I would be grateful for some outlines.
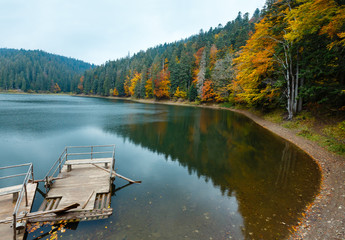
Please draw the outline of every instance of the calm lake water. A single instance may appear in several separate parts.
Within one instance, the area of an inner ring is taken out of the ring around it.
[[[119,189],[127,182],[117,178],[114,183],[116,191],[111,200],[113,214],[109,219],[64,225],[58,230],[53,230],[49,225],[29,234],[28,239],[225,239],[285,239],[289,233],[289,227],[297,223],[305,206],[312,201],[320,184],[320,174],[318,166],[303,152],[287,142],[260,127],[245,117],[228,111],[197,108],[136,103],[118,100],[64,96],[40,95],[22,95],[0,94],[0,166],[30,162],[34,164],[35,178],[42,178],[66,146],[116,144],[116,166],[118,173],[136,180],[143,180],[142,184],[135,184]],[[43,198],[37,193],[34,208],[38,208]]]

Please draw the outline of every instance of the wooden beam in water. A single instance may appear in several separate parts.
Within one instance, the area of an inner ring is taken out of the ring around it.
[[[108,172],[109,174],[110,172],[111,171],[112,171],[112,175],[113,173],[114,175],[123,179],[129,182],[134,183],[142,183],[142,181],[138,181],[132,180],[121,175],[115,172],[114,170],[109,170],[94,164],[91,164],[94,166]]]
[[[125,177],[117,173],[115,173],[116,176],[121,178],[129,182],[134,183],[142,183],[142,181],[135,181]]]

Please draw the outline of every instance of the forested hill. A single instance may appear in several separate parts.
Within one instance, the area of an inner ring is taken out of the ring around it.
[[[237,18],[223,26],[209,29],[187,39],[168,44],[160,45],[116,61],[112,61],[86,72],[80,81],[78,91],[88,94],[123,96],[139,98],[170,99],[187,99],[191,101],[210,102],[228,102],[232,104],[240,104],[263,109],[287,108],[289,120],[302,109],[315,109],[320,106],[333,112],[345,112],[345,0],[267,0],[262,11],[256,10],[252,17],[247,14],[239,14]]]
[[[81,82],[83,87],[79,89],[82,93],[89,94],[124,96],[132,96],[138,98],[155,98],[160,99],[164,98],[169,99],[175,95],[192,100],[196,99],[204,81],[208,79],[212,78],[219,90],[220,98],[226,98],[226,86],[233,76],[232,73],[231,64],[234,52],[239,51],[241,46],[245,45],[250,33],[254,31],[254,25],[260,18],[260,12],[258,8],[251,18],[248,13],[244,14],[239,13],[236,19],[227,23],[225,26],[220,25],[207,31],[200,30],[199,34],[190,37],[186,39],[167,44],[163,44],[135,54],[131,57],[128,57],[114,61],[110,61],[103,65],[86,72]],[[196,78],[201,80],[196,84]]]
[[[82,61],[57,55],[51,54],[38,50],[19,50],[2,48],[0,51],[0,90],[16,90],[40,92],[68,92],[75,91],[80,77],[86,70],[91,69],[93,66]]]

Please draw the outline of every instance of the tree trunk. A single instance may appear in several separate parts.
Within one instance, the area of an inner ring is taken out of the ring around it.
[[[291,62],[289,60],[289,46],[287,45],[284,46],[285,62],[286,66],[285,64],[286,73],[285,77],[287,84],[287,104],[288,116],[288,120],[291,120],[293,117],[292,105],[291,96],[292,92],[291,91],[291,83],[290,66]]]
[[[296,66],[294,69],[294,60],[292,54],[292,43],[285,42],[284,45],[285,65],[284,67],[286,71],[285,75],[285,79],[287,83],[287,104],[288,116],[288,120],[291,120],[293,117],[298,111],[298,101],[297,101],[299,89],[299,73],[298,58],[298,54],[297,57],[296,62]]]
[[[298,103],[297,98],[298,100],[299,84],[299,73],[298,56],[298,51],[296,55],[297,56],[296,59],[296,74],[295,79],[296,77],[295,89],[294,102],[294,113],[297,113],[298,111]]]
[[[301,96],[299,96],[298,103],[298,112],[302,111],[303,104],[303,100]],[[301,78],[300,88],[301,87],[302,87],[304,83],[304,78]]]

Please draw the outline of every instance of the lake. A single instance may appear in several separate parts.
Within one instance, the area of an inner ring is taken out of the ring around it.
[[[66,146],[97,145],[116,144],[116,168],[118,173],[135,180],[142,180],[142,184],[133,184],[122,188],[127,182],[118,178],[114,182],[114,193],[111,200],[113,214],[109,219],[76,223],[64,223],[57,226],[46,225],[29,234],[27,239],[283,239],[287,237],[292,226],[297,223],[307,205],[311,203],[318,191],[321,177],[319,168],[309,156],[293,145],[264,129],[246,117],[230,111],[155,104],[144,104],[121,100],[67,96],[0,94],[0,166],[30,162],[34,164],[35,179],[42,178]],[[33,209],[38,209],[43,197],[37,192]],[[45,189],[42,183],[39,188]]]

